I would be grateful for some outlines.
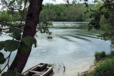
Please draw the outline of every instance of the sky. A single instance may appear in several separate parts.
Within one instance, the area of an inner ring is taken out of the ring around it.
[[[44,4],[48,3],[57,4],[65,4],[66,3],[65,0],[44,0],[43,3]],[[94,2],[94,0],[88,0],[88,3],[93,4]],[[83,3],[85,1],[83,0],[77,0],[78,3]],[[68,0],[71,2],[72,2],[72,0]],[[0,8],[1,10],[1,6],[0,4]]]
[[[66,3],[65,0],[44,0],[43,3],[43,4],[50,3],[57,4]],[[88,3],[92,4],[94,1],[95,0],[88,0]],[[77,0],[77,2],[82,3],[85,1],[83,0]],[[71,0],[70,0],[71,2],[73,1]]]

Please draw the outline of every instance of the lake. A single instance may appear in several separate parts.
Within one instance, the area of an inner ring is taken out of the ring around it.
[[[31,67],[40,63],[45,63],[54,64],[54,75],[52,76],[77,76],[78,74],[78,73],[86,71],[90,66],[94,64],[94,55],[96,51],[104,51],[108,53],[110,52],[110,48],[111,42],[109,41],[105,41],[100,39],[95,35],[99,35],[98,34],[90,32],[86,30],[82,29],[76,29],[77,27],[81,25],[86,26],[87,24],[87,22],[53,22],[53,28],[48,29],[52,32],[52,39],[48,39],[47,36],[49,35],[45,34],[42,34],[38,32],[36,35],[37,43],[37,47],[35,48],[33,47],[32,51],[29,58],[25,68],[24,71]],[[11,60],[13,60],[14,56],[12,56]],[[1,37],[0,39],[2,39]]]

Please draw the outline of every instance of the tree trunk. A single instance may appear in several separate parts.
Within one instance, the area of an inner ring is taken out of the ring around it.
[[[29,37],[27,36],[31,37],[35,37],[34,36],[36,32],[36,27],[39,22],[39,15],[42,8],[42,1],[44,0],[30,0],[30,3],[27,16],[26,21],[26,23],[24,28],[23,37],[22,35],[23,39],[25,37]],[[22,72],[25,66],[29,56],[31,52],[32,44],[31,47],[29,49],[29,51],[28,49],[26,53],[21,52],[24,50],[20,49],[24,47],[25,46],[21,46],[22,44],[22,42],[20,46],[22,47],[19,48],[16,56],[14,60],[9,69],[10,70],[15,71],[15,70],[20,73]]]

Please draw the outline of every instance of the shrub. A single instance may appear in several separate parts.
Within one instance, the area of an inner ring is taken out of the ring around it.
[[[94,72],[84,74],[83,76],[114,76],[114,58],[106,60],[102,63],[100,64],[98,64],[100,65],[96,67]]]
[[[106,58],[106,56],[105,52],[96,52],[95,55],[95,59],[98,61],[104,58],[105,56]]]
[[[94,76],[114,76],[114,57],[113,59],[107,60],[102,63],[97,67],[96,67]]]

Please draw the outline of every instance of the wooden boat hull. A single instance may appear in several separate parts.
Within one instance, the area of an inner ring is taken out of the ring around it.
[[[46,64],[47,63],[42,63],[40,64],[39,64],[29,69],[23,73],[23,75],[28,76],[49,76],[52,72],[53,74],[53,69],[52,65]]]

